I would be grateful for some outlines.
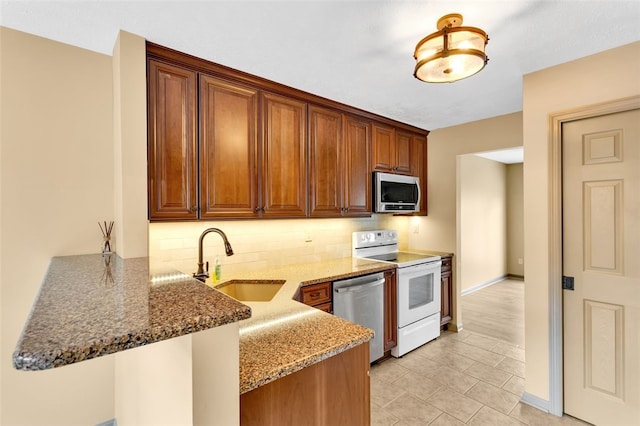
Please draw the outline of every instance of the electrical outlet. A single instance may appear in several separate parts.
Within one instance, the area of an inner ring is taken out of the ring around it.
[[[523,264],[523,260],[522,258],[518,258],[518,264],[521,265]]]
[[[312,242],[312,238],[310,233],[308,232],[306,232],[305,235],[305,240],[303,241],[308,242]]]

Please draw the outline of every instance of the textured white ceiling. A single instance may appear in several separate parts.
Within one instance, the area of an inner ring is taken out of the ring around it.
[[[501,150],[492,151],[480,153],[475,154],[475,155],[488,159],[506,164],[513,164],[522,163],[524,155],[523,147],[515,147],[517,148],[512,148]]]
[[[118,30],[123,29],[157,43],[313,93],[430,130],[518,111],[522,109],[522,75],[604,50],[640,40],[640,1],[605,1],[459,1],[443,0],[421,1],[34,1],[0,1],[0,25],[111,55]],[[418,40],[435,30],[436,21],[442,15],[455,12],[464,14],[464,25],[481,27],[489,34],[488,54],[490,61],[485,69],[471,78],[454,83],[437,85],[420,82],[413,77],[413,51]]]

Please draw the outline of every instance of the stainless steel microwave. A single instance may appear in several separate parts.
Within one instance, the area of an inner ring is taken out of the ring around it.
[[[374,212],[379,213],[410,213],[419,211],[421,196],[419,178],[414,176],[399,175],[379,172],[374,172],[373,181],[373,198]]]

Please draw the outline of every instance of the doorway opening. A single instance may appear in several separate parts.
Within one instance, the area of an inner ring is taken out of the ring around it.
[[[523,292],[524,287],[523,184],[523,150],[521,146],[509,149],[460,155],[457,159],[457,236],[457,277],[463,302],[457,305],[461,310],[462,323],[465,329],[498,338],[497,331],[482,308],[480,299],[492,297],[474,293],[498,283],[502,286],[514,283],[514,296],[501,300],[515,325],[504,338],[524,347],[524,315]],[[466,307],[469,311],[465,314],[465,300],[469,301]]]

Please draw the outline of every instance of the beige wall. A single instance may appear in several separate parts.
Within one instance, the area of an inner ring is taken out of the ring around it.
[[[0,27],[1,54],[0,83],[2,92],[0,134],[1,159],[0,242],[2,248],[0,286],[2,292],[0,369],[2,373],[1,424],[90,425],[113,418],[114,393],[112,357],[41,372],[23,372],[12,369],[12,353],[52,256],[98,252],[101,242],[101,234],[96,222],[113,218],[112,67],[110,57]]]
[[[457,202],[456,183],[458,178],[456,162],[459,155],[522,146],[522,113],[519,112],[446,128],[433,130],[429,135],[428,142],[428,217],[415,218],[408,235],[409,247],[445,251],[454,253],[454,278],[456,285],[454,296],[454,310],[453,323],[462,326],[460,311],[460,288],[458,281],[460,263],[457,258],[457,249],[459,233],[457,229]]]
[[[508,275],[524,277],[524,233],[523,168],[523,163],[506,165],[507,176],[506,180],[507,188],[507,267],[506,271]]]
[[[526,387],[526,392],[544,400],[549,399],[549,347],[550,325],[549,321],[550,245],[550,207],[549,203],[550,161],[549,114],[640,94],[640,42],[634,43],[524,76],[523,99],[523,137],[525,157],[524,168],[524,223],[525,245],[524,250],[527,255],[525,270],[526,281],[525,292]]]
[[[507,230],[506,223],[507,202],[506,183],[506,166],[502,163],[471,154],[460,156],[458,164],[460,170],[459,179],[460,203],[460,249],[458,253],[458,263],[459,267],[458,284],[462,293],[502,279],[505,275],[506,269]]]
[[[432,130],[428,137],[428,216],[420,219],[419,234],[409,234],[411,247],[456,252],[456,157],[460,155],[522,146],[522,112],[514,113],[451,127]]]
[[[114,150],[114,220],[120,226],[114,227],[115,239],[115,249],[121,257],[126,258],[147,256],[147,156],[146,45],[145,39],[136,35],[120,31],[113,50],[113,110],[114,136],[113,140]]]

